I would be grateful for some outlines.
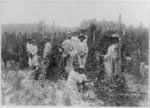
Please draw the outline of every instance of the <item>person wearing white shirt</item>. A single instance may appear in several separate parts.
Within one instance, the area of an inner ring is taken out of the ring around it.
[[[46,43],[43,50],[43,59],[47,59],[46,58],[50,52],[51,48],[51,45],[49,41],[49,38],[47,38],[46,41]]]
[[[77,84],[80,83],[85,82],[83,81],[87,81],[87,79],[85,75],[84,74],[80,74],[78,71],[79,67],[79,64],[75,62],[74,63],[74,69],[70,71],[67,81],[67,86],[69,93],[70,91],[71,101],[72,105],[77,104],[82,101],[81,96],[78,90]]]
[[[77,48],[78,50],[78,45],[80,41],[77,35],[77,32],[73,32],[73,36],[71,38],[71,43],[73,47],[73,50],[71,52],[72,58],[73,56],[73,61],[77,61],[77,56],[78,52]]]
[[[63,52],[62,56],[64,57],[68,57],[67,56],[72,49],[73,51],[73,48],[71,42],[71,37],[70,37],[65,40],[64,41],[62,44]]]
[[[32,46],[32,40],[33,40],[30,36],[27,40],[26,48],[28,55],[28,64],[30,68],[32,64],[31,62],[32,60],[31,61],[32,57],[31,52],[32,48],[33,44]]]
[[[31,67],[37,67],[38,65],[38,58],[37,53],[38,49],[36,44],[36,40],[32,40],[31,54],[32,56],[31,63]]]
[[[78,61],[80,65],[80,68],[85,68],[86,60],[88,53],[88,48],[87,43],[84,42],[85,37],[86,36],[82,35],[79,37],[80,41],[78,45]]]
[[[109,47],[106,55],[104,55],[105,62],[104,62],[106,70],[107,76],[110,77],[111,77],[114,71],[115,73],[119,70],[117,69],[118,63],[117,65],[118,61],[117,62],[118,54],[118,50],[117,52],[118,46],[118,40],[116,38],[112,38],[113,40],[112,39],[113,43],[110,47],[109,45]]]
[[[103,57],[106,59],[116,58],[117,56],[116,50],[115,49],[117,48],[118,44],[111,44],[113,45],[109,46],[108,51],[106,55]]]
[[[44,38],[44,43],[45,43],[43,51],[43,55],[42,68],[42,75],[44,79],[45,77],[45,76],[48,70],[49,64],[50,66],[50,57],[51,49],[50,38],[46,36]]]
[[[65,65],[63,65],[65,68],[66,73],[69,74],[69,73],[73,68],[73,59],[74,53],[70,51],[73,51],[72,41],[71,40],[71,36],[70,36],[62,43],[63,53],[62,52],[63,64]]]
[[[85,37],[85,38],[83,42],[87,43],[88,39],[88,36],[86,34],[86,29],[84,28],[82,28],[80,32],[80,35],[84,35]]]
[[[74,51],[75,50],[77,50],[78,44],[80,41],[77,35],[77,32],[73,32],[73,36],[71,38],[72,43]]]

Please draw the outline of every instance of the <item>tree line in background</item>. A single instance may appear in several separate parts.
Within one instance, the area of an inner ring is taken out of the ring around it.
[[[128,56],[137,57],[138,62],[146,62],[144,63],[148,64],[148,39],[149,41],[148,35],[149,33],[147,28],[142,27],[142,25],[138,27],[130,26],[128,27],[124,24],[121,25],[122,35],[122,56]],[[103,37],[111,36],[114,33],[118,33],[118,30],[119,24],[112,21],[105,21],[107,20],[99,21],[92,19],[94,20],[82,21],[80,27],[78,27],[75,29],[74,30],[79,32],[79,31],[81,27],[85,27],[87,28],[88,42],[88,46],[90,50],[89,53],[91,60],[89,60],[92,64],[92,60],[94,60],[91,55],[94,54],[95,51],[101,51],[105,54],[109,45],[110,42],[104,41],[103,42]],[[37,41],[37,45],[39,49],[38,54],[40,55],[42,54],[42,50],[43,44],[42,46],[43,32],[42,32],[46,27],[46,26],[44,22],[39,22],[36,28],[38,28],[37,31],[33,32],[29,31],[22,32],[18,30],[12,32],[8,32],[4,30],[8,27],[3,27],[2,25],[2,49],[7,49],[15,53],[17,53],[22,56],[20,57],[26,58],[24,55],[26,51],[25,45],[27,40],[27,36],[30,35],[36,39]],[[64,30],[61,32],[50,32],[52,30],[54,30],[54,28],[51,28],[48,32],[46,29],[44,34],[50,35],[48,36],[52,37],[53,36],[54,43],[53,45],[54,47],[60,45],[67,36],[67,32]],[[55,28],[55,30],[55,31],[59,31],[59,28]],[[31,28],[33,26],[29,25],[28,25],[28,28]],[[57,52],[55,51],[54,51],[55,53]],[[18,26],[19,27],[22,25]],[[17,25],[16,28],[17,30]],[[23,26],[26,27],[27,27],[27,26]]]

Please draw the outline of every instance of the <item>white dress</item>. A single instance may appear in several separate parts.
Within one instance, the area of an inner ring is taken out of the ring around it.
[[[80,41],[77,36],[75,37],[76,36],[72,36],[71,41],[72,41],[72,45],[74,50],[77,50],[78,45]]]
[[[28,42],[27,41],[26,47],[28,55],[28,64],[30,68],[32,64],[32,59],[30,55],[28,54],[31,54],[32,49],[33,45]]]
[[[72,43],[71,39],[66,39],[62,44],[62,46],[64,49],[62,56],[63,57],[67,57],[68,54],[72,55],[70,56],[66,59],[66,63],[65,70],[68,75],[69,73],[73,68],[73,58],[72,58],[74,54],[72,51],[73,51],[73,47],[71,41]]]
[[[51,49],[51,46],[49,42],[48,41],[45,45],[43,52],[43,58],[46,58]]]
[[[38,58],[37,53],[38,49],[36,45],[33,45],[31,51],[31,53],[33,57],[31,59],[31,66],[37,66],[38,64]]]
[[[69,52],[73,50],[72,43],[71,45],[71,40],[67,39],[62,43],[62,47],[64,48],[63,55],[61,56],[65,57],[68,56],[66,55],[70,53]]]
[[[117,58],[117,54],[115,50],[115,49],[117,46],[118,45],[115,44],[111,45],[108,49],[108,50],[107,54],[103,57],[108,61],[104,62],[106,71],[108,77],[111,77],[112,73],[112,62],[113,64],[112,60],[116,58]]]

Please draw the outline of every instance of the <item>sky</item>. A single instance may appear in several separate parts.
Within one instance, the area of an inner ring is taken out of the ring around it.
[[[6,2],[2,2],[2,24],[17,23],[17,24],[22,23],[36,23],[40,21],[44,21],[45,23],[49,25],[53,24],[53,21],[55,21],[55,25],[58,26],[68,27],[79,26],[82,20],[97,19],[95,20],[102,21],[102,19],[109,20],[117,22],[119,14],[123,15],[122,16],[122,22],[126,24],[127,25],[132,25],[136,26],[140,25],[140,21],[143,25],[143,26],[147,27],[149,26],[150,12],[149,4],[145,3],[136,3],[114,2],[110,2],[86,1],[88,2],[81,1],[83,2],[77,1],[72,1],[58,2],[46,1],[40,2],[42,1],[36,2],[23,1],[19,2],[20,1],[12,2],[8,1]]]

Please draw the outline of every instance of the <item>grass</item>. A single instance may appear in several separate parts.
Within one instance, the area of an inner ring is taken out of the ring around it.
[[[33,84],[31,79],[28,78],[30,74],[26,71],[19,71],[18,69],[18,72],[9,70],[8,73],[9,76],[7,77],[2,75],[2,104],[5,105],[11,104],[16,105],[48,105],[53,106],[61,104],[60,105],[70,106],[71,104],[71,102],[69,94],[67,94],[63,95],[64,94],[65,84],[62,84],[66,82],[65,81],[51,82],[50,81],[50,85],[48,81],[44,83],[44,89],[41,85],[41,82],[39,81],[35,81],[35,83]],[[59,103],[57,102],[61,99],[58,98],[58,91],[62,91],[62,101],[63,102]],[[3,72],[2,74],[4,74]],[[57,85],[57,89],[56,87]]]
[[[7,70],[2,70],[2,104],[5,105],[11,104],[14,105],[43,105],[54,106],[58,105],[65,106],[73,106],[72,101],[69,93],[66,87],[66,81],[64,80],[59,80],[54,82],[50,81],[48,81],[44,82],[44,89],[41,85],[41,82],[37,80],[33,83],[32,79],[29,78],[31,74],[30,75],[31,71],[23,70],[25,71],[20,70],[16,70],[10,69],[12,70],[8,70],[7,75],[5,75],[6,71]],[[135,82],[137,82],[133,75],[129,75],[127,74],[125,75],[127,83],[126,82],[130,92],[135,92],[138,94],[131,95],[128,93],[126,93],[126,97],[124,101],[124,106],[146,106],[147,101],[144,97],[148,95],[144,93],[142,98],[140,95],[142,91],[146,93],[147,93],[144,88],[143,90],[140,88],[145,87],[147,86],[143,86],[138,83]],[[101,103],[97,105],[111,105],[116,106],[116,101],[120,104],[122,104],[118,102],[124,99],[122,99],[116,95],[111,90],[112,86],[110,82],[106,80],[107,83],[99,86],[101,88],[95,88],[102,92],[104,94],[97,94],[96,96],[97,98],[97,95],[104,95],[100,97],[96,100],[97,102],[99,98],[101,100],[105,102],[99,102]],[[88,106],[92,105],[90,106],[96,105],[96,101],[92,101],[90,105],[90,101],[87,97],[87,99],[83,100],[83,102],[88,101],[86,104]]]

